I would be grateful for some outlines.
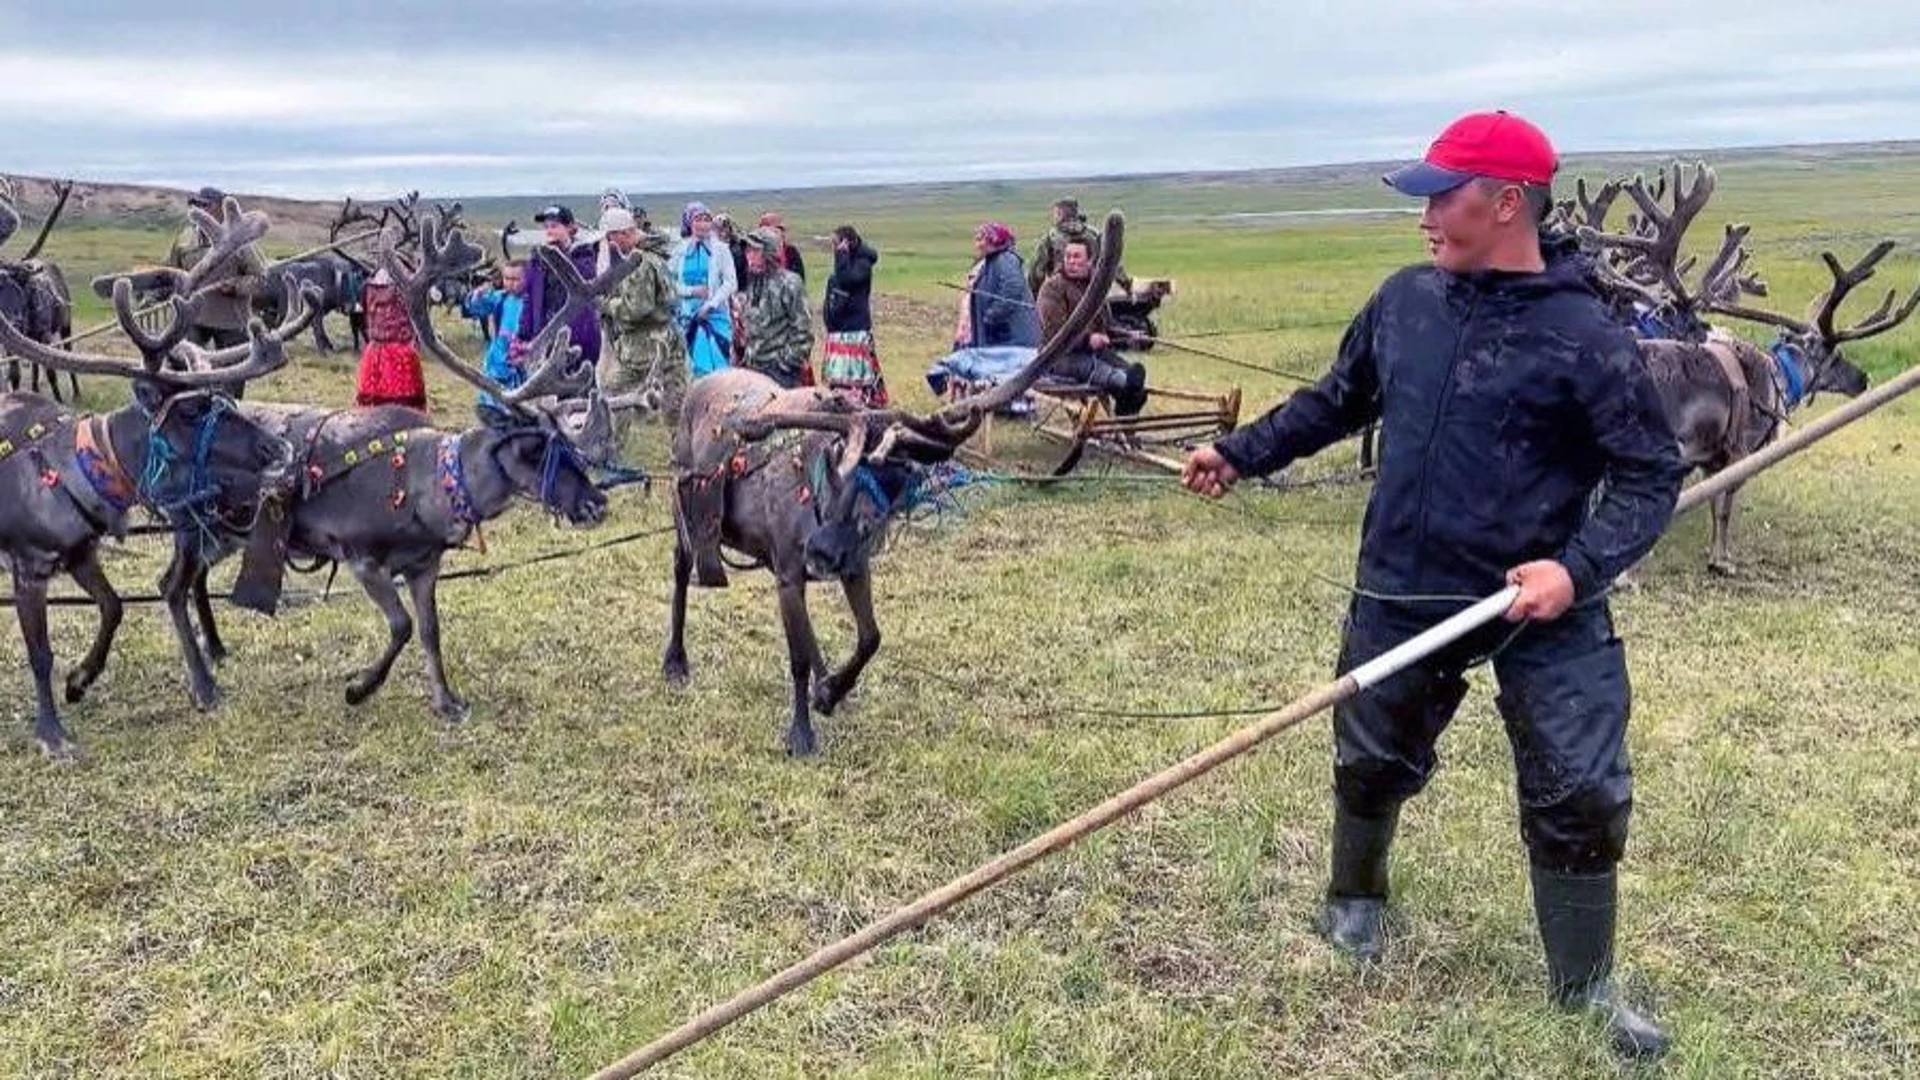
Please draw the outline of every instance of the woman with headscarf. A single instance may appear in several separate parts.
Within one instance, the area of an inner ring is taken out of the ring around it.
[[[974,237],[977,261],[969,275],[969,290],[964,296],[963,340],[957,344],[978,348],[1013,346],[1040,347],[1040,326],[1033,296],[1028,286],[1022,258],[1015,247],[1013,230],[1001,222],[986,222],[979,227]]]
[[[680,241],[669,262],[671,277],[678,287],[680,299],[677,321],[687,338],[691,372],[695,379],[730,365],[733,334],[731,300],[739,285],[730,250],[714,232],[714,216],[703,203],[691,202],[683,209]]]
[[[878,360],[872,328],[871,297],[873,270],[880,256],[851,225],[843,225],[834,230],[834,269],[827,285],[823,307],[823,322],[826,332],[822,378],[829,388],[849,393],[869,407],[885,407],[889,398]]]

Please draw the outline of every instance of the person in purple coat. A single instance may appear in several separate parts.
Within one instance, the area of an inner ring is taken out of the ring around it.
[[[516,336],[522,345],[532,341],[568,300],[562,283],[555,280],[538,258],[528,259],[521,317]],[[597,251],[594,244],[577,242],[578,227],[571,209],[557,204],[546,207],[534,219],[544,227],[547,244],[563,251],[585,280],[592,280],[597,270]],[[590,366],[597,365],[601,351],[601,329],[595,308],[588,304],[570,322],[572,344],[580,348],[580,361]]]

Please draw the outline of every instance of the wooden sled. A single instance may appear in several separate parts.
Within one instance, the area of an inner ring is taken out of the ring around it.
[[[1242,396],[1238,386],[1221,393],[1147,387],[1148,406],[1132,418],[1116,416],[1111,396],[1082,384],[1041,382],[1026,395],[1034,411],[1027,423],[1036,434],[1067,447],[1064,455],[1051,471],[1052,476],[1068,475],[1076,468],[1089,448],[1126,460],[1176,473],[1184,469],[1184,457],[1167,452],[1167,448],[1189,448],[1227,433],[1237,428]],[[993,460],[995,416],[988,416],[964,453],[977,461]],[[949,379],[945,396],[950,403],[985,388],[961,380]],[[1155,401],[1172,405],[1162,412],[1152,408]]]

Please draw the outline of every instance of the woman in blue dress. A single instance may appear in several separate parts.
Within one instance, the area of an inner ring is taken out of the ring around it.
[[[729,366],[733,330],[730,301],[739,288],[731,254],[713,231],[713,216],[702,202],[688,203],[682,215],[681,240],[670,261],[670,270],[681,294],[677,320],[688,341],[692,377],[697,378]]]

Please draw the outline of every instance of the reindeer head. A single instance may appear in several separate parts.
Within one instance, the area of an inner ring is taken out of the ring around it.
[[[1122,256],[1124,223],[1117,210],[1108,216],[1098,262],[1085,293],[1066,322],[1021,371],[1004,382],[924,416],[899,411],[863,409],[847,397],[820,389],[782,392],[759,411],[726,421],[745,439],[756,442],[786,428],[828,432],[839,438],[828,458],[817,458],[823,473],[812,482],[821,523],[806,539],[808,570],[819,577],[845,577],[858,572],[875,549],[893,515],[911,506],[925,481],[925,466],[949,460],[987,417],[1022,396],[1090,325],[1101,309]],[[697,422],[689,413],[681,423]]]
[[[1831,251],[1822,252],[1822,260],[1833,279],[1833,285],[1810,305],[1810,315],[1802,320],[1732,302],[1714,302],[1711,308],[1727,315],[1776,327],[1779,333],[1772,351],[1788,389],[1789,407],[1823,389],[1853,397],[1868,387],[1867,375],[1844,357],[1843,345],[1884,333],[1903,323],[1920,305],[1920,286],[1896,307],[1899,290],[1889,289],[1876,311],[1848,328],[1835,327],[1835,317],[1849,294],[1872,277],[1878,264],[1896,247],[1894,240],[1882,240],[1851,268],[1844,268]]]
[[[575,524],[594,525],[604,518],[607,500],[590,475],[590,468],[613,460],[611,412],[616,409],[647,411],[658,406],[657,391],[607,398],[599,392],[592,366],[582,362],[580,350],[572,344],[568,323],[642,264],[639,253],[617,260],[589,283],[562,254],[542,247],[536,254],[562,284],[567,299],[526,348],[528,376],[523,384],[510,390],[457,356],[438,334],[432,322],[435,287],[448,278],[464,278],[480,260],[481,253],[455,229],[442,236],[437,219],[423,221],[419,267],[409,269],[393,252],[387,252],[387,268],[403,288],[416,338],[427,354],[492,400],[482,413],[487,422],[487,454],[520,495],[537,500],[550,512]]]
[[[206,293],[208,277],[241,249],[266,234],[267,218],[259,213],[242,214],[236,201],[228,198],[224,222],[196,210],[196,222],[214,242],[192,269],[164,272],[173,292],[166,326],[155,333],[142,326],[134,307],[134,282],[129,274],[111,280],[110,290],[120,326],[140,354],[140,360],[75,353],[34,341],[0,316],[0,344],[25,359],[57,371],[131,379],[134,401],[149,434],[140,495],[167,516],[215,514],[223,518],[250,512],[264,486],[281,482],[292,457],[291,447],[236,411],[224,388],[264,376],[286,365],[284,343],[304,330],[315,316],[319,297],[315,289],[294,295],[295,283],[283,275],[281,285],[289,294],[282,308],[291,315],[270,331],[257,319],[250,324],[248,344],[222,350],[204,350],[185,341]]]

